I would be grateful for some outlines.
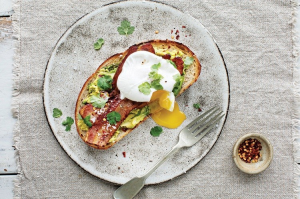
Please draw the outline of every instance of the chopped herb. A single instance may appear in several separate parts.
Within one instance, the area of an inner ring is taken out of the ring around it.
[[[146,82],[142,83],[142,84],[138,86],[139,91],[144,94],[147,95],[149,95],[151,92],[151,88],[150,90],[151,86],[148,82]]]
[[[192,57],[187,57],[184,61],[184,65],[188,66],[192,64],[194,62],[194,58]]]
[[[99,50],[102,46],[104,44],[104,40],[105,39],[101,38],[97,40],[95,44],[94,42],[94,48],[95,50]]]
[[[176,75],[174,75],[173,78],[176,82],[173,88],[172,92],[173,92],[175,96],[177,96],[181,89],[183,83],[184,77],[185,76],[181,76],[178,74]]]
[[[160,80],[158,78],[157,80],[153,80],[151,83],[151,88],[153,88],[157,90],[162,90],[163,88],[164,87],[160,84]]]
[[[184,66],[183,73],[184,75],[186,70],[192,63],[193,65],[194,59],[193,57],[192,57],[187,57],[184,61]]]
[[[120,113],[113,111],[107,114],[107,118],[108,122],[112,125],[114,125],[121,120],[121,116]]]
[[[158,126],[153,127],[150,131],[150,134],[154,137],[158,137],[163,131],[162,127]]]
[[[194,105],[193,103],[193,107],[197,109],[198,109],[199,113],[201,110],[201,108],[199,103],[195,103]]]
[[[107,101],[107,100],[104,99],[98,96],[94,95],[90,97],[90,104],[91,102],[93,106],[97,108],[103,108],[105,105]]]
[[[78,115],[78,119],[81,120],[83,119],[81,115],[79,113]]]
[[[92,116],[89,115],[87,116],[83,119],[85,124],[89,127],[92,127],[92,123],[90,121],[90,117]]]
[[[154,80],[159,80],[163,79],[163,76],[162,75],[157,73],[156,71],[153,71],[149,73],[149,78],[153,79]]]
[[[71,127],[71,126],[74,122],[73,118],[69,117],[67,117],[65,121],[62,122],[62,126],[63,125],[67,128],[64,130],[69,131],[70,131]]]
[[[156,71],[161,67],[161,63],[159,61],[159,63],[152,65],[151,68],[152,70]]]
[[[104,90],[108,90],[112,88],[112,80],[111,76],[104,76],[100,77],[97,81],[97,85],[100,89]]]
[[[127,20],[123,20],[121,23],[121,27],[120,25],[117,29],[120,35],[126,35],[126,36],[133,33],[135,29],[135,27],[130,25],[130,22]]]
[[[53,111],[53,117],[56,118],[60,118],[58,117],[62,116],[62,111],[60,109],[56,108],[54,108]]]

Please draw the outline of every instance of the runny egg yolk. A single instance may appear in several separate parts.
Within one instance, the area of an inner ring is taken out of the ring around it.
[[[154,92],[151,98],[150,102],[154,103],[158,101],[159,107],[159,108],[156,107],[154,111],[151,116],[154,121],[159,125],[169,128],[176,128],[182,124],[182,123],[186,118],[185,114],[182,112],[180,110],[177,102],[175,102],[175,98],[173,94],[167,91],[161,90]]]

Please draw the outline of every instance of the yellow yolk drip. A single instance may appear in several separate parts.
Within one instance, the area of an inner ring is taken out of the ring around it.
[[[163,90],[159,90],[155,92],[152,95],[150,102],[154,101],[158,99],[160,107],[165,108],[163,109],[167,109],[169,110],[172,105],[172,102],[169,97],[169,92]]]
[[[175,102],[173,113],[165,109],[163,109],[160,111],[151,115],[152,119],[159,125],[169,128],[176,128],[182,124],[182,123],[186,118],[185,114],[182,112],[180,110],[177,102]]]
[[[154,92],[151,98],[151,102],[158,100],[160,108],[160,109],[156,107],[154,111],[151,116],[152,118],[158,125],[163,126],[169,128],[176,128],[182,124],[182,123],[186,118],[185,114],[182,112],[180,110],[177,102],[175,102],[173,112],[168,110],[172,107],[172,103],[174,103],[174,100],[170,99],[169,92],[163,90],[159,90],[159,91]]]

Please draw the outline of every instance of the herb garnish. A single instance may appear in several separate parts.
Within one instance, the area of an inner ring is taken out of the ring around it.
[[[87,116],[83,119],[85,124],[89,127],[92,127],[92,123],[90,121],[90,117],[92,116],[89,115]]]
[[[112,88],[112,80],[111,76],[103,76],[101,77],[97,80],[97,84],[100,89],[104,90],[108,90]]]
[[[185,77],[178,74],[177,74],[173,76],[173,78],[176,82],[174,85],[172,92],[173,92],[175,96],[177,96],[181,89],[183,82],[184,78]]]
[[[162,90],[163,88],[163,87],[160,83],[160,79],[155,79],[157,80],[153,80],[151,83],[151,88],[153,88],[157,90]]]
[[[193,57],[192,57],[187,57],[184,61],[184,66],[183,73],[184,75],[186,70],[192,63],[193,65],[194,59]]]
[[[107,118],[108,122],[112,125],[114,125],[121,120],[121,116],[120,113],[116,112],[117,111],[113,111],[107,114]]]
[[[90,98],[90,104],[91,102],[93,106],[97,108],[103,108],[105,105],[107,101],[107,100],[104,99],[98,96],[94,95],[93,94]]]
[[[161,65],[160,61],[158,64],[153,64],[151,67],[151,68],[153,71],[157,71],[161,66]]]
[[[60,109],[56,108],[54,108],[53,111],[53,117],[56,118],[60,118],[58,117],[62,116],[62,111]]]
[[[151,92],[151,88],[150,90],[151,86],[148,82],[146,82],[142,83],[142,84],[138,86],[139,91],[144,94],[147,95],[149,95]]]
[[[162,127],[158,126],[154,126],[156,127],[151,128],[150,133],[153,137],[157,137],[163,132]]]
[[[120,35],[126,35],[126,36],[133,33],[135,29],[135,27],[130,25],[130,22],[127,20],[123,20],[121,23],[121,27],[120,25],[117,29]]]
[[[104,43],[104,39],[102,38],[101,38],[97,40],[95,44],[94,42],[94,49],[97,50],[101,49],[101,48]]]
[[[201,110],[201,108],[199,103],[195,103],[194,105],[193,103],[193,107],[197,109],[198,109],[199,113]]]
[[[74,121],[71,117],[67,117],[65,121],[62,122],[62,125],[66,126],[66,130],[65,128],[66,131],[70,131],[71,127],[71,126],[74,122]]]

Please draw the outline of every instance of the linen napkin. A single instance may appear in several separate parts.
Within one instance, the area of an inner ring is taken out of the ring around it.
[[[297,196],[296,181],[298,177],[297,165],[294,158],[297,120],[296,90],[293,86],[298,83],[294,78],[298,53],[295,43],[294,26],[297,6],[297,2],[280,0],[268,1],[259,0],[249,1],[221,0],[213,1],[205,0],[201,1],[161,1],[197,19],[211,32],[223,54],[226,63],[230,81],[230,104],[228,117],[223,130],[216,144],[204,159],[185,174],[170,181],[155,185],[146,186],[137,196],[137,198],[291,198]],[[38,1],[16,0],[14,4],[13,26],[16,40],[15,45],[15,79],[13,113],[18,119],[15,129],[15,143],[17,150],[18,165],[20,174],[15,184],[15,198],[112,198],[112,193],[118,186],[97,178],[80,168],[65,152],[55,138],[47,122],[43,105],[43,89],[44,75],[48,60],[56,43],[61,36],[70,26],[84,15],[94,10],[112,2],[107,0],[103,1],[56,0]],[[250,175],[241,172],[234,164],[232,157],[232,148],[236,140],[241,136],[250,132],[260,133],[268,137],[274,148],[274,158],[269,168],[260,174]]]

